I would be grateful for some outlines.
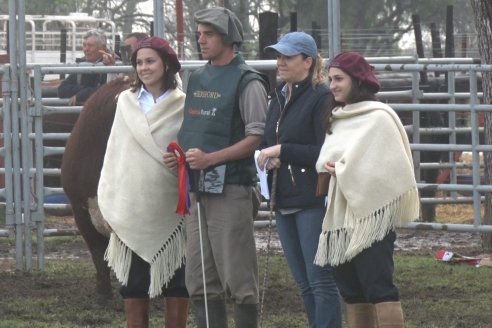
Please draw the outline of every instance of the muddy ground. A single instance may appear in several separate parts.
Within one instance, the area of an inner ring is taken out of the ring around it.
[[[474,256],[482,253],[481,241],[479,233],[469,233],[438,231],[428,231],[405,229],[399,229],[397,233],[396,252],[410,253],[433,257],[439,249],[449,250],[465,255]],[[80,289],[80,285],[88,287],[93,284],[93,277],[88,278],[83,281],[74,281],[70,278],[38,281],[34,275],[16,275],[15,279],[6,279],[9,281],[0,281],[0,289],[2,294],[6,295],[13,294],[23,294],[32,298],[33,293],[46,296],[55,294],[66,304],[71,304],[74,297],[90,297],[93,288]],[[265,301],[265,309],[267,313],[277,312],[278,308],[287,309],[291,312],[297,312],[302,315],[302,305],[296,294],[296,289],[284,290],[274,281],[270,281],[267,295],[275,301],[271,302]],[[79,236],[76,241],[58,244],[54,247],[47,245],[45,251],[45,259],[72,259],[84,261],[90,264],[90,255],[82,240]],[[275,229],[262,228],[256,230],[256,238],[259,252],[281,255],[282,249]],[[15,251],[12,246],[2,242],[0,246],[0,272],[14,272],[14,265]],[[46,222],[46,228],[63,229],[75,229],[72,217],[64,217]],[[90,323],[91,319],[81,318],[80,326],[93,327],[98,327],[101,323]],[[469,223],[471,214],[464,214],[465,219],[455,223]],[[120,303],[114,302],[114,311],[118,312],[122,311]],[[157,304],[155,311],[162,311]],[[78,304],[79,300],[73,300],[73,304]],[[2,317],[2,310],[0,306],[0,320]],[[270,238],[270,248],[267,247]],[[454,217],[456,217],[456,210],[454,210]]]
[[[464,255],[474,256],[479,254],[482,248],[480,234],[467,232],[455,232],[436,230],[426,230],[398,229],[395,247],[396,252],[410,253],[423,255],[428,254],[434,254],[437,250],[442,249],[454,251]],[[63,259],[90,258],[90,254],[83,243],[66,243],[53,249],[47,248],[45,256],[46,259]],[[260,228],[256,230],[256,241],[258,250],[263,253],[269,250],[273,254],[281,254],[282,250],[280,242],[275,228],[270,229],[266,228]],[[68,230],[72,231],[77,228],[74,226],[72,217],[59,218],[57,223],[46,224],[46,228],[51,229]],[[15,258],[15,249],[10,248],[5,245],[0,244],[0,261]],[[270,238],[270,247],[268,247],[268,241]]]

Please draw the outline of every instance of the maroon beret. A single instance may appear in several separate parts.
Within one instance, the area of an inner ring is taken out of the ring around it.
[[[139,41],[131,56],[131,60],[133,67],[136,67],[136,59],[138,50],[145,48],[149,48],[153,49],[163,56],[167,59],[167,63],[171,65],[175,68],[176,72],[180,72],[181,66],[176,53],[170,45],[169,42],[159,37],[154,36],[152,37],[148,37],[143,39]]]
[[[338,68],[342,70],[346,73],[360,81],[368,86],[370,90],[377,94],[381,87],[377,77],[374,73],[374,67],[369,64],[366,60],[360,53],[354,52],[343,52],[334,57],[331,61],[329,67],[334,67]]]

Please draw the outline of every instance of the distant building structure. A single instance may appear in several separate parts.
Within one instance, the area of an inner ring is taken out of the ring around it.
[[[95,29],[101,30],[105,32],[110,47],[114,49],[117,43],[118,36],[115,23],[106,19],[95,18],[84,13],[72,13],[66,16],[52,15],[25,15],[26,27],[26,59],[28,63],[43,63],[52,64],[61,62],[60,58],[62,31],[65,30],[67,39],[66,44],[66,63],[75,63],[76,58],[82,56],[82,42],[83,36],[88,30]],[[9,15],[0,15],[0,54],[6,54],[8,51],[8,29]]]

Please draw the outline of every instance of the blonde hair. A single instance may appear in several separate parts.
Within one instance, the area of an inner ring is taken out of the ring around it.
[[[316,58],[313,58],[313,64],[310,69],[312,76],[312,81],[313,85],[317,85],[322,83],[326,83],[327,78],[326,69],[323,58],[319,53]]]

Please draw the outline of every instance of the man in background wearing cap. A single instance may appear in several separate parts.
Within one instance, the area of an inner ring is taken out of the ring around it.
[[[120,56],[124,65],[131,65],[131,58],[132,52],[136,47],[139,42],[139,41],[150,36],[145,33],[141,32],[132,32],[127,35],[124,41],[124,43],[120,48]]]
[[[253,233],[253,187],[256,182],[256,173],[253,155],[262,138],[267,106],[266,81],[262,75],[247,65],[241,55],[235,53],[235,48],[243,42],[243,27],[235,14],[225,8],[217,7],[197,11],[194,18],[197,25],[197,36],[203,58],[209,62],[191,74],[188,85],[183,124],[178,136],[178,141],[186,152],[186,161],[193,172],[201,175],[199,192],[199,200],[192,203],[192,217],[186,220],[187,240],[186,282],[199,328],[207,327],[205,301],[208,309],[208,321],[211,327],[227,327],[226,297],[234,303],[235,327],[240,328],[255,328],[258,323],[258,272],[255,243]],[[198,215],[201,220],[206,286],[206,295],[203,284]],[[176,167],[175,154],[167,153],[163,159],[169,167]]]

